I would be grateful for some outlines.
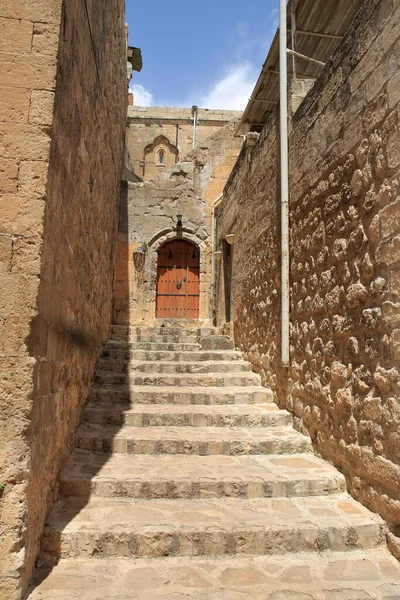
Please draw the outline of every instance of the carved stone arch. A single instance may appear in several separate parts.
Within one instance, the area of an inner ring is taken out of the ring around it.
[[[205,241],[199,238],[194,231],[189,228],[185,228],[179,233],[174,229],[170,228],[157,232],[148,243],[148,252],[151,271],[153,274],[157,261],[157,254],[160,247],[168,241],[171,241],[175,239],[181,239],[189,241],[196,245],[198,247],[200,254],[200,273],[204,272],[205,264],[205,258],[206,246]]]
[[[199,251],[199,268],[200,279],[204,278],[206,274],[206,242],[199,237],[194,230],[189,227],[184,227],[178,233],[175,228],[170,227],[159,231],[148,241],[147,263],[150,275],[150,286],[154,304],[154,315],[155,313],[156,285],[157,285],[157,272],[158,252],[161,246],[167,242],[172,241],[176,239],[180,239],[188,241],[195,245]],[[202,290],[200,293],[200,299],[201,301]]]
[[[205,252],[205,241],[196,235],[195,231],[189,227],[184,227],[178,232],[172,228],[165,229],[158,232],[151,238],[148,244],[150,250],[151,248],[156,254],[158,250],[161,245],[168,241],[172,241],[174,239],[181,239],[189,241],[193,243],[198,247],[201,252]]]
[[[168,154],[173,155],[174,159],[170,164],[175,162],[178,155],[178,149],[175,145],[171,143],[167,137],[163,135],[158,135],[152,143],[147,145],[144,149],[144,161],[149,154],[151,154],[155,157],[160,150],[163,150],[166,154],[166,158],[168,159]],[[168,164],[168,160],[167,161],[162,164]]]

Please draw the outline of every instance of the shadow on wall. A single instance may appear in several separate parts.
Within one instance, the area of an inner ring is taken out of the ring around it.
[[[111,324],[109,339],[97,364],[87,403],[84,409],[82,422],[75,435],[75,449],[60,475],[59,484],[59,498],[52,511],[45,526],[35,575],[25,598],[37,599],[37,593],[41,594],[46,593],[46,579],[61,559],[65,558],[106,557],[110,550],[109,543],[102,536],[100,527],[97,536],[87,536],[92,538],[86,545],[62,540],[66,533],[70,534],[74,527],[74,520],[86,506],[95,507],[97,497],[110,498],[136,495],[127,478],[120,482],[111,478],[115,471],[115,460],[120,452],[132,452],[133,448],[127,447],[127,442],[118,435],[123,424],[134,425],[125,414],[132,406],[134,381],[129,376],[131,349],[129,337],[129,325],[119,325]],[[118,254],[114,274],[116,283],[123,281],[127,284],[124,294],[129,300],[129,284],[130,262],[129,244],[118,244]],[[92,342],[89,336],[77,330],[71,330],[70,339],[85,352]],[[77,583],[72,572],[71,577],[63,580],[63,590],[76,590]],[[120,208],[122,219],[126,208],[126,195],[122,188]],[[133,540],[125,541],[132,548]],[[136,492],[140,496],[140,487]],[[135,419],[131,413],[130,418]]]

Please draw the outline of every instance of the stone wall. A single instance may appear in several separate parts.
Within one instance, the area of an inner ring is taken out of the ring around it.
[[[38,0],[30,2],[6,0],[0,5],[0,57],[2,77],[0,83],[0,251],[0,482],[5,488],[0,494],[0,598],[18,598],[20,585],[20,573],[25,561],[25,550],[28,472],[30,464],[30,448],[29,435],[35,361],[30,355],[26,342],[30,332],[31,321],[37,311],[37,297],[39,285],[41,237],[43,230],[44,201],[51,139],[50,135],[57,63],[58,40],[61,14],[61,0]]]
[[[60,469],[72,446],[74,432],[84,405],[95,363],[107,338],[110,317],[112,280],[126,108],[126,44],[123,0],[74,0],[64,3],[54,0],[6,1],[0,7],[0,38],[2,67],[0,126],[1,187],[4,194],[0,211],[0,284],[1,424],[0,483],[6,484],[1,499],[0,597],[10,600],[21,597],[32,572],[46,516],[57,494],[56,480]]]
[[[288,407],[294,414],[298,424],[309,432],[317,451],[344,470],[351,493],[385,518],[393,534],[399,533],[400,523],[400,402],[400,333],[400,225],[399,177],[400,155],[399,115],[400,7],[398,0],[367,0],[353,25],[292,120],[290,139],[290,245],[291,281],[291,368],[287,374],[280,366],[280,269],[278,130],[274,114],[253,149],[249,140],[225,189],[223,203],[218,212],[218,238],[234,231],[232,286],[233,325],[236,343],[243,349],[266,384],[272,386],[279,404]],[[223,265],[219,273],[218,318],[219,325],[224,319]],[[396,536],[389,535],[394,549]]]
[[[169,167],[153,180],[145,182],[127,184],[121,202],[114,290],[114,323],[151,322],[155,317],[157,261],[157,250],[163,242],[180,237],[194,242],[200,249],[200,319],[208,319],[210,311],[211,218],[212,204],[221,193],[240,149],[241,138],[233,136],[237,122],[233,122],[215,133],[202,143],[181,162]],[[183,213],[183,227],[178,232],[176,214]]]
[[[151,180],[170,166],[183,159],[193,148],[193,123],[192,112],[191,108],[165,107],[151,107],[129,106],[128,111],[127,146],[135,174],[144,180]],[[198,116],[196,132],[197,145],[201,143],[232,121],[240,117],[240,111],[198,109]],[[160,164],[158,154],[161,149],[164,153],[164,161]]]

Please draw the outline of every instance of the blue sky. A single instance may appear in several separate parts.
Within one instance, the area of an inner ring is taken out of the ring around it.
[[[279,12],[279,0],[203,0],[190,2],[178,0],[171,2],[126,0],[126,18],[129,28],[129,44],[141,48],[143,57],[143,68],[141,73],[135,73],[131,86],[135,94],[135,105],[188,106],[195,104],[205,108],[244,109],[259,74],[278,24]]]

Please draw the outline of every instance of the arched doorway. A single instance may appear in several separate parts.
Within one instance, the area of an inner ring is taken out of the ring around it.
[[[168,318],[197,319],[199,315],[200,275],[200,264],[199,249],[191,242],[179,239],[167,242],[161,246],[158,252],[157,279],[156,318]]]

